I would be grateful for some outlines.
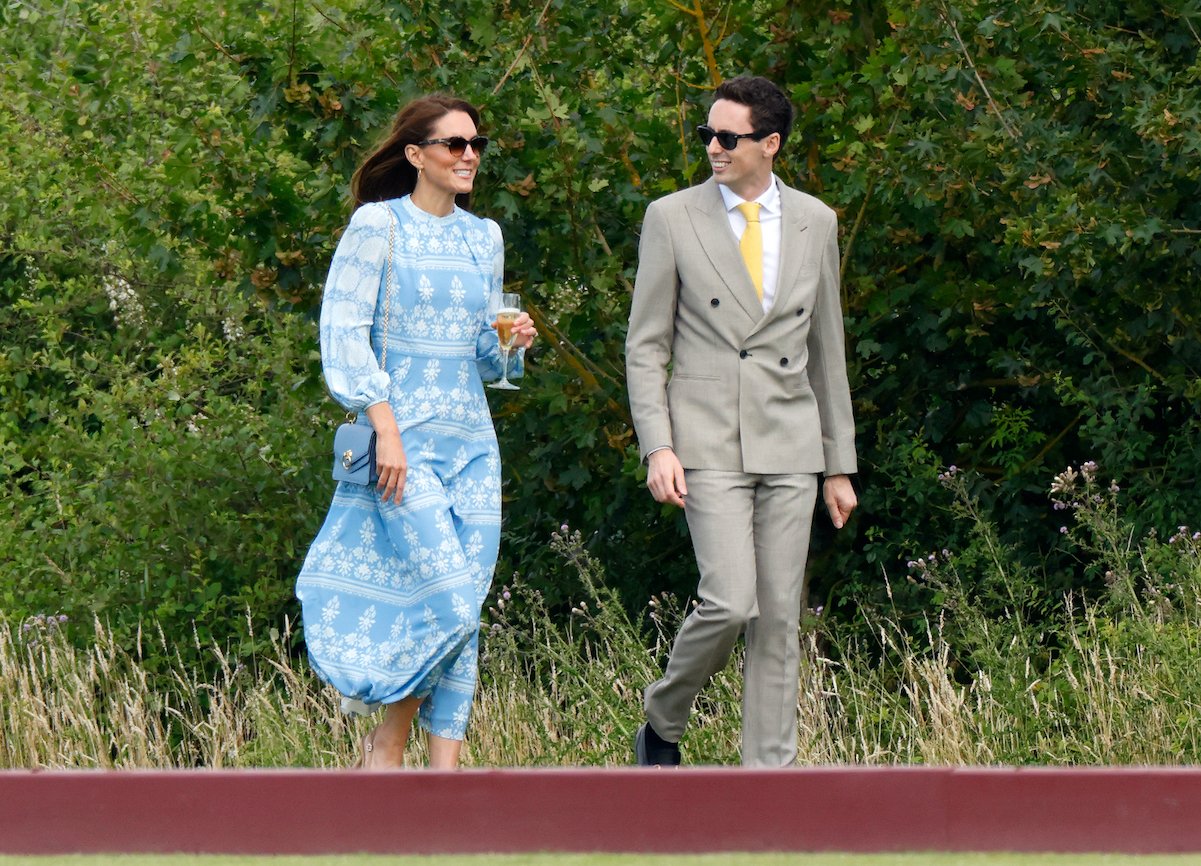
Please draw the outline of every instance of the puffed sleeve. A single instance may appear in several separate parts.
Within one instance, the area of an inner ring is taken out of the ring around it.
[[[350,412],[360,412],[370,406],[388,400],[391,377],[381,369],[371,342],[371,332],[382,289],[382,284],[388,253],[388,235],[393,218],[386,203],[373,203],[357,208],[336,248],[323,293],[320,318],[320,341],[323,372],[329,391],[336,401]]]
[[[504,244],[500,226],[494,221],[489,219],[485,221],[492,246],[492,267],[489,286],[490,298],[488,313],[477,337],[477,365],[481,378],[485,381],[500,379],[502,362],[496,331],[491,327],[495,312],[499,305],[499,296],[503,291],[504,255]],[[508,379],[523,376],[525,348],[520,348],[509,357]]]

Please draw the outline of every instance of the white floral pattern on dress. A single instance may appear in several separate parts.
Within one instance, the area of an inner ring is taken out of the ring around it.
[[[411,696],[424,697],[419,716],[421,725],[441,737],[464,738],[476,685],[479,613],[490,586],[499,544],[501,490],[499,452],[481,379],[500,377],[500,355],[488,313],[489,301],[502,287],[503,245],[497,225],[459,210],[442,219],[420,212],[407,198],[359,207],[338,244],[323,297],[320,327],[324,375],[334,399],[351,412],[388,400],[399,425],[409,467],[402,503],[382,502],[375,488],[339,482],[324,522],[305,559],[295,588],[302,605],[306,643],[314,669],[348,698],[346,705],[371,707]],[[387,320],[387,372],[381,371],[388,231],[392,230],[391,307]],[[522,374],[521,352],[510,364],[509,378]]]

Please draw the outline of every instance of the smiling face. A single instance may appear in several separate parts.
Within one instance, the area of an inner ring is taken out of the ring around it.
[[[433,144],[424,146],[410,145],[406,148],[406,154],[413,165],[421,171],[413,196],[415,200],[446,202],[448,211],[455,196],[471,192],[479,164],[479,154],[469,145],[460,157],[452,156],[446,144]],[[460,137],[470,140],[477,135],[477,127],[467,112],[451,111],[444,115],[434,124],[427,137],[433,139]]]
[[[779,133],[773,133],[756,142],[750,139],[741,139],[733,150],[724,150],[715,137],[706,148],[715,181],[729,188],[745,200],[752,200],[766,190],[770,182],[774,155],[779,150],[780,138]],[[711,108],[708,117],[708,126],[717,131],[727,131],[740,134],[755,132],[751,119],[751,110],[749,106],[726,99],[717,99]]]

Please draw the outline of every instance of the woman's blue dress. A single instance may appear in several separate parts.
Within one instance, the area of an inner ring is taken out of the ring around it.
[[[436,736],[464,739],[477,679],[479,615],[491,582],[498,550],[501,514],[500,456],[481,379],[500,376],[500,354],[489,314],[491,297],[502,290],[503,244],[498,225],[458,209],[444,218],[425,213],[406,198],[359,207],[335,251],[322,300],[320,336],[324,376],[335,400],[366,424],[365,408],[388,400],[400,428],[409,469],[401,504],[382,502],[377,487],[338,482],[327,517],[304,561],[295,589],[302,606],[305,641],[314,670],[346,696],[345,706],[369,709],[413,696],[424,698],[418,722]],[[392,247],[392,293],[386,348],[386,372],[379,367],[385,318],[383,281],[388,257],[390,212],[394,221]],[[511,362],[510,377],[521,374],[520,352]]]

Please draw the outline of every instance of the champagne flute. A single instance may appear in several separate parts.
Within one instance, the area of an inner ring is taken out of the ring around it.
[[[514,345],[516,336],[513,330],[513,326],[521,311],[521,304],[519,295],[515,293],[501,293],[499,297],[499,307],[496,312],[496,326],[499,347],[502,355],[502,377],[500,381],[490,384],[490,388],[505,390],[519,390],[519,387],[511,383],[507,378],[507,372],[509,364],[509,357]]]

